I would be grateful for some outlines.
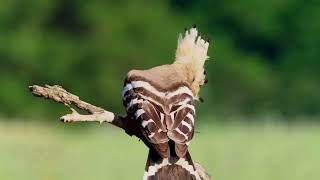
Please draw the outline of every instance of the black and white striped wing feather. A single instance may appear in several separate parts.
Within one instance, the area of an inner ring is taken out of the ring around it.
[[[127,79],[123,92],[123,96],[124,104],[129,115],[140,124],[141,129],[144,136],[161,156],[168,157],[170,152],[168,144],[169,139],[175,141],[175,151],[178,156],[184,156],[187,150],[188,145],[193,136],[194,130],[194,118],[195,114],[194,101],[191,90],[185,86],[180,87],[174,91],[166,92],[161,92],[147,82],[141,81],[128,81]]]

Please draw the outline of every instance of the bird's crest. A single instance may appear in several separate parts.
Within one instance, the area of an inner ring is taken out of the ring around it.
[[[180,34],[178,39],[178,43],[177,47],[175,60],[174,64],[181,66],[182,71],[187,75],[187,80],[190,82],[193,93],[195,97],[198,97],[199,89],[200,91],[200,86],[206,83],[204,66],[205,62],[208,58],[207,53],[209,45],[209,40],[204,40],[200,35],[195,25],[189,30],[186,30],[184,35]]]

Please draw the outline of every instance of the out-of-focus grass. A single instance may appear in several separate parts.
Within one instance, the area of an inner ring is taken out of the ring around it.
[[[143,174],[147,151],[143,144],[134,137],[130,138],[121,131],[108,125],[101,126],[95,125],[91,128],[74,131],[68,131],[64,129],[74,129],[74,125],[60,124],[56,126],[67,126],[62,128],[57,128],[50,125],[24,124],[8,124],[0,123],[0,180],[7,180],[68,180],[72,179],[83,180],[101,180],[112,179],[116,180],[127,179],[141,179]],[[214,126],[208,125],[197,128],[202,133],[197,133],[191,145],[190,150],[194,160],[201,163],[216,180],[299,180],[304,179],[313,180],[320,179],[320,127],[314,126],[295,126],[289,127],[279,125],[275,126],[267,125],[245,126],[241,125],[224,125]]]

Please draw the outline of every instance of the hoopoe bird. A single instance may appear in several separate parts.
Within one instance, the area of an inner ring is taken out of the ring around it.
[[[159,66],[146,70],[131,70],[127,75],[122,94],[123,102],[131,121],[138,124],[139,129],[143,136],[143,140],[149,148],[149,153],[145,168],[144,180],[199,180],[200,176],[196,171],[194,164],[188,151],[188,146],[194,135],[195,123],[195,101],[199,99],[198,95],[201,87],[206,82],[204,65],[206,60],[208,59],[207,52],[209,45],[209,41],[203,39],[198,33],[198,31],[194,25],[191,29],[185,31],[184,35],[180,34],[178,40],[175,59],[172,64]]]

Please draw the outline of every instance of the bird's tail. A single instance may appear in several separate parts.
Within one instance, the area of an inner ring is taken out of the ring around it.
[[[145,173],[143,179],[144,180],[200,180],[200,176],[199,176],[197,171],[196,170],[193,162],[189,153],[188,151],[183,159],[176,156],[172,156],[168,158],[163,158],[158,155],[154,150],[150,149],[145,169]]]
[[[185,73],[187,76],[188,81],[192,83],[192,89],[195,96],[197,97],[201,85],[205,84],[205,73],[204,66],[205,62],[208,58],[207,53],[209,45],[209,40],[205,40],[201,37],[195,25],[190,30],[186,30],[184,35],[180,34],[178,39],[178,43],[176,51],[176,55],[174,64],[183,65]]]

